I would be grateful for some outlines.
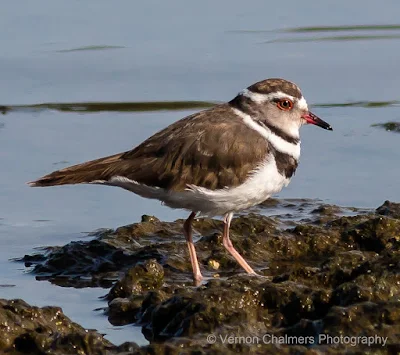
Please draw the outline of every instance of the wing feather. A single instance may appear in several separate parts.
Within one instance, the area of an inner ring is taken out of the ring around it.
[[[31,183],[32,186],[48,186],[68,184],[90,183],[96,181],[107,181],[116,176],[121,176],[151,186],[180,191],[185,189],[189,185],[194,185],[212,189],[219,189],[229,186],[236,186],[242,183],[256,166],[260,164],[268,152],[267,142],[256,132],[242,123],[241,119],[229,108],[228,104],[223,104],[187,117],[169,126],[151,137],[132,150],[122,153],[72,166],[49,174]]]

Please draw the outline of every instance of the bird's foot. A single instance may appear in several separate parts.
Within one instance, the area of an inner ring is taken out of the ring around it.
[[[193,276],[193,280],[194,284],[196,287],[201,285],[201,284],[204,279],[204,278],[201,273],[197,273],[199,274],[194,274]]]

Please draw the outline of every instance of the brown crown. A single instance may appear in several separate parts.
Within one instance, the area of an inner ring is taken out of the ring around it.
[[[286,80],[277,78],[273,78],[271,79],[267,79],[256,83],[248,87],[250,91],[263,94],[268,94],[280,91],[287,94],[297,98],[301,98],[302,94],[298,86],[295,84]]]

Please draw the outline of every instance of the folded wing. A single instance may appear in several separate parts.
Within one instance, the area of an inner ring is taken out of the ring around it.
[[[238,116],[224,104],[195,114],[178,121],[154,135],[132,150],[72,166],[56,171],[30,183],[31,186],[50,186],[70,184],[105,182],[116,176],[124,177],[142,184],[178,191],[183,190],[189,185],[194,185],[213,189],[219,189],[229,186],[236,186],[242,183],[256,166],[260,164],[268,152],[267,142],[258,133],[244,125]]]

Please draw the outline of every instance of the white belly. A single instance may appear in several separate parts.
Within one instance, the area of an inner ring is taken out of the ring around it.
[[[172,208],[180,208],[199,212],[203,215],[212,216],[225,214],[231,212],[242,210],[258,204],[264,201],[272,195],[280,191],[283,187],[288,185],[291,180],[283,176],[278,171],[274,157],[270,155],[267,160],[251,173],[248,179],[241,185],[231,188],[227,188],[216,190],[212,190],[205,188],[191,185],[184,191],[176,192],[156,187],[151,187],[117,175],[108,181],[97,181],[97,183],[121,187],[144,197],[161,200],[164,204]]]

